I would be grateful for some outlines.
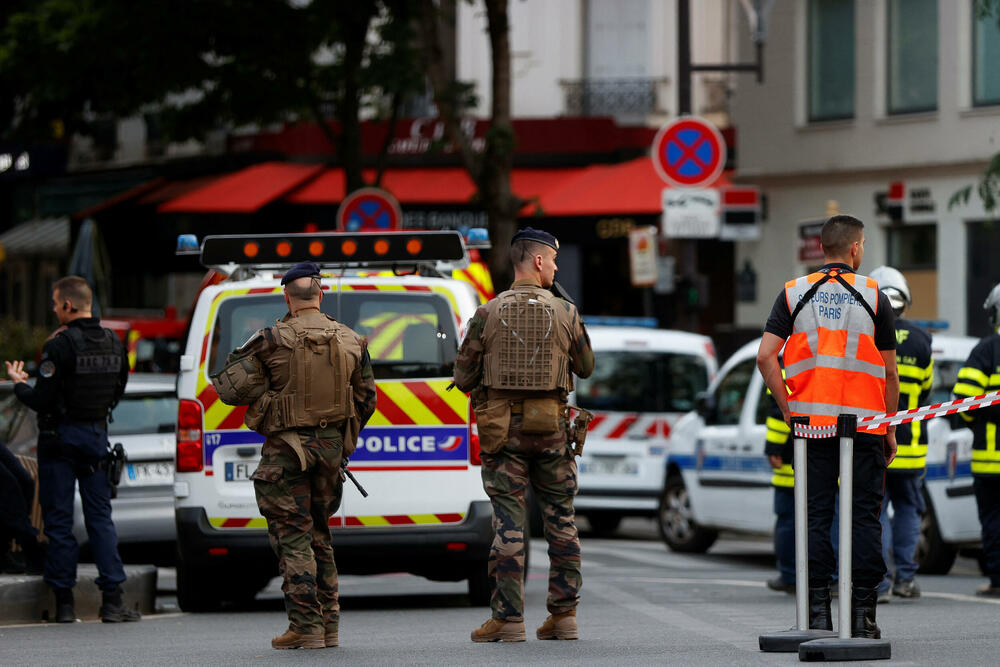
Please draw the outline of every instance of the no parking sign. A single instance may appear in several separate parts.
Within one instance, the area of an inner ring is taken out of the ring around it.
[[[655,136],[652,148],[652,162],[659,176],[670,185],[680,188],[698,188],[710,186],[723,171],[727,156],[727,149],[722,135],[713,124],[701,118],[686,115],[664,125]]]
[[[357,190],[344,199],[337,211],[336,222],[338,231],[389,231],[401,229],[402,223],[402,213],[398,202],[393,195],[381,189],[368,187]]]

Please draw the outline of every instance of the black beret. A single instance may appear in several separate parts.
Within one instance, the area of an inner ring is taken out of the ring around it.
[[[320,277],[320,267],[316,262],[301,262],[295,265],[285,273],[281,280],[281,285],[285,285],[290,282],[303,277]]]
[[[513,237],[511,243],[523,240],[538,242],[558,250],[559,246],[558,240],[551,234],[547,232],[527,227],[516,232]]]

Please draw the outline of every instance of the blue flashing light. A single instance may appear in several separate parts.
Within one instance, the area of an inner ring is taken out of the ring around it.
[[[488,231],[486,228],[474,227],[463,230],[464,234],[466,247],[482,248],[487,249],[491,247]]]
[[[177,239],[176,254],[180,255],[195,254],[200,254],[200,246],[196,235],[192,234],[180,234]]]
[[[945,320],[915,319],[907,320],[920,328],[938,331],[945,330],[950,327],[949,321]]]
[[[591,326],[606,326],[658,328],[658,319],[654,317],[636,317],[614,316],[584,316],[583,319],[586,325]]]

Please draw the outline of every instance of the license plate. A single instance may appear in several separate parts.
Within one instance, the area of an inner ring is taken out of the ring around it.
[[[582,461],[579,467],[581,473],[612,475],[628,475],[630,476],[639,474],[639,465],[635,462],[620,458],[612,458],[606,457],[596,458],[596,457],[588,461]]]
[[[257,466],[256,462],[231,461],[225,463],[225,482],[242,482],[249,481],[253,472]]]
[[[131,486],[169,485],[173,483],[174,467],[172,462],[150,462],[148,463],[127,463],[122,480],[125,485]]]

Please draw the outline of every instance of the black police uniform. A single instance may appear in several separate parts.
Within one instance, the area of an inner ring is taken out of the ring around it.
[[[58,331],[44,345],[36,384],[17,383],[14,391],[20,400],[38,413],[39,500],[42,508],[45,533],[49,540],[43,579],[58,593],[75,587],[78,545],[73,533],[74,482],[78,481],[87,531],[99,574],[95,583],[106,593],[113,593],[126,578],[117,547],[117,537],[111,514],[111,490],[104,464],[108,452],[107,419],[110,410],[120,399],[128,378],[128,364],[125,348],[114,332],[101,327],[97,318],[78,318]]]

